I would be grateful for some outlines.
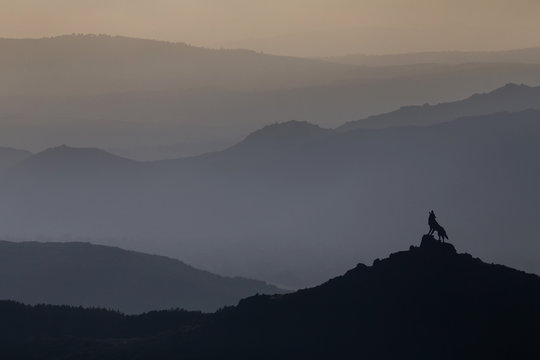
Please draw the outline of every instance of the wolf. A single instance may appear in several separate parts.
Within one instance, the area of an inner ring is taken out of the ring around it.
[[[445,230],[441,225],[437,224],[436,225],[435,230],[437,233],[439,242],[440,241],[445,242],[445,239],[449,239],[448,238],[447,234]]]
[[[434,232],[437,232],[437,234],[439,241],[445,242],[443,241],[448,238],[447,234],[444,228],[439,224],[438,223],[436,219],[436,215],[432,209],[429,214],[428,220],[428,224],[430,228],[428,235],[433,235]]]
[[[428,235],[432,235],[434,233],[435,229],[438,224],[436,220],[436,216],[433,210],[432,209],[429,213],[428,222],[430,229],[428,233]]]

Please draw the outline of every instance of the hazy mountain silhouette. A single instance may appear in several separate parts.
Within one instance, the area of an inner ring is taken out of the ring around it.
[[[326,60],[339,63],[369,66],[393,66],[411,64],[452,64],[475,63],[540,63],[540,48],[527,48],[502,51],[453,51],[427,52],[396,54],[380,55],[351,54],[345,56],[324,58]]]
[[[270,157],[275,156],[276,150],[282,152],[290,152],[296,149],[300,149],[322,140],[334,132],[330,129],[324,129],[316,125],[307,122],[289,121],[290,122],[272,124],[267,126],[248,135],[245,139],[226,151],[226,154],[235,153],[237,157],[236,160],[243,159],[247,156],[260,160],[265,154]]]
[[[458,245],[491,261],[503,262],[528,271],[540,272],[537,255],[540,244],[532,240],[540,230],[536,216],[540,202],[540,165],[538,161],[540,150],[540,110],[470,117],[432,126],[358,130],[335,132],[298,122],[270,126],[248,137],[245,142],[224,151],[191,158],[146,163],[132,162],[103,155],[112,166],[88,162],[81,156],[74,162],[48,160],[40,167],[42,153],[33,156],[0,177],[0,235],[31,240],[37,238],[73,240],[77,239],[177,257],[190,264],[220,274],[253,277],[285,287],[308,286],[340,273],[359,259],[371,259],[407,243],[406,239],[396,239],[392,234],[418,232],[416,219],[435,204],[445,204],[441,210],[447,229],[463,218],[471,219],[450,235]],[[510,216],[507,209],[519,209]],[[515,239],[511,246],[507,241],[510,236]]]
[[[540,63],[500,63],[428,64],[396,66],[363,66],[336,64],[319,60],[274,56],[243,50],[216,50],[193,47],[188,45],[120,37],[98,36],[64,36],[55,38],[32,40],[0,39],[0,74],[3,80],[0,86],[0,144],[36,152],[64,143],[79,147],[95,146],[123,156],[144,160],[153,160],[200,154],[224,149],[240,141],[242,136],[267,124],[292,120],[309,121],[324,127],[336,127],[346,122],[389,111],[406,105],[459,100],[474,93],[488,91],[510,82],[540,86]]]
[[[32,155],[29,151],[14,149],[10,148],[0,147],[0,171],[7,169],[16,164],[19,163],[27,158]]]
[[[156,91],[211,87],[241,90],[272,89],[320,84],[351,77],[358,68],[350,65],[333,64],[317,60],[263,54],[248,50],[219,50],[202,48],[180,43],[173,43],[116,36],[94,35],[68,35],[51,38],[33,39],[0,39],[0,51],[4,54],[0,62],[1,75],[4,80],[0,88],[0,95],[65,95],[139,91]]]
[[[259,293],[279,294],[282,290],[262,282],[241,278],[227,278],[193,268],[177,260],[109,247],[93,245],[86,243],[43,243],[31,242],[17,243],[1,241],[0,246],[0,273],[2,273],[2,286],[0,290],[0,299],[11,299],[30,304],[55,304],[116,309],[126,313],[140,313],[151,310],[180,308],[192,310],[214,311],[226,305],[234,305],[242,298]]]
[[[365,128],[382,128],[396,126],[425,126],[449,121],[460,117],[467,116],[484,115],[498,112],[509,111],[520,111],[530,109],[540,109],[540,87],[531,87],[524,85],[519,85],[510,83],[505,86],[492,91],[488,93],[476,94],[466,99],[454,102],[432,105],[426,104],[422,106],[407,106],[393,112],[371,116],[365,119],[349,122],[336,129],[340,131]]]
[[[508,267],[486,263],[467,254],[458,254],[451,244],[442,244],[425,235],[420,246],[393,254],[368,266],[360,264],[350,271],[319,286],[284,295],[256,296],[243,300],[235,307],[226,308],[208,316],[182,312],[163,312],[127,318],[117,314],[91,310],[48,307],[26,307],[12,303],[0,303],[0,311],[17,326],[10,327],[9,322],[2,322],[2,352],[26,358],[67,358],[76,354],[78,359],[148,359],[153,358],[212,359],[223,358],[246,359],[296,359],[300,358],[321,359],[348,358],[391,359],[471,359],[535,358],[540,355],[537,341],[540,331],[537,319],[540,315],[540,278]]]
[[[316,125],[303,121],[288,121],[290,122],[272,124],[254,132],[248,136],[239,144],[236,146],[273,146],[277,147],[289,143],[297,144],[308,141],[318,140],[323,136],[328,134],[332,131],[329,129],[323,129]]]
[[[47,149],[33,156],[25,158],[17,165],[17,171],[26,170],[26,171],[45,170],[52,170],[64,168],[79,170],[83,169],[92,170],[99,170],[98,168],[106,170],[122,167],[127,167],[137,163],[134,161],[117,156],[102,150],[94,148],[77,148],[64,145]]]

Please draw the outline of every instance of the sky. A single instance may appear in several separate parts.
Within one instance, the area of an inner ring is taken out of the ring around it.
[[[121,35],[188,43],[194,45],[218,48],[244,47],[266,52],[302,56],[329,56],[356,53],[376,54],[438,50],[494,50],[536,46],[540,45],[540,0],[14,0],[0,0],[0,37],[19,38],[35,38],[74,33]]]

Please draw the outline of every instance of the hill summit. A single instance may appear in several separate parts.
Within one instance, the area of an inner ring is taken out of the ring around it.
[[[297,121],[294,120],[290,121],[268,125],[263,128],[252,133],[245,138],[244,141],[237,145],[244,146],[270,146],[277,147],[286,144],[294,144],[303,143],[315,140],[332,133],[332,130],[322,128],[317,125],[304,121]]]
[[[205,335],[205,341],[209,341],[215,354],[228,354],[228,358],[249,358],[255,354],[266,359],[275,358],[297,359],[302,358],[319,359],[346,358],[387,359],[404,358],[408,359],[507,358],[518,355],[537,357],[540,353],[536,340],[540,334],[540,277],[498,265],[488,264],[468,254],[459,254],[451,243],[439,242],[429,235],[424,235],[419,246],[411,246],[409,250],[392,254],[388,258],[374,261],[373,266],[359,265],[342,276],[333,279],[317,287],[285,295],[251,297],[240,302],[239,306],[215,315],[216,321]]]

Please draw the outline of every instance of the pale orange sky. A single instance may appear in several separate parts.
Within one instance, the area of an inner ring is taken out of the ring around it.
[[[176,41],[211,47],[245,47],[268,52],[306,56],[338,55],[352,52],[379,53],[434,50],[482,50],[514,48],[540,45],[540,0],[271,0],[35,0],[0,0],[0,37],[40,37],[74,33],[100,33]]]

